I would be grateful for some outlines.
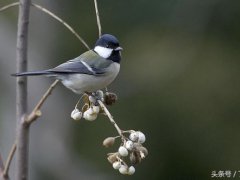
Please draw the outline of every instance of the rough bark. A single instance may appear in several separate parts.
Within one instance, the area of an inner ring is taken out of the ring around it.
[[[17,139],[16,162],[16,180],[28,180],[28,159],[29,137],[29,125],[25,122],[25,118],[27,111],[27,81],[26,77],[17,77],[16,86],[16,108],[17,130]],[[31,0],[20,0],[19,11],[18,22],[17,41],[16,62],[17,68],[17,72],[22,72],[27,70],[27,55],[28,33],[29,16]]]

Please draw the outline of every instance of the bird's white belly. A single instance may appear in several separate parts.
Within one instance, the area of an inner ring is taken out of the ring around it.
[[[93,92],[108,86],[116,77],[118,75],[120,68],[120,64],[117,63],[113,63],[108,67],[108,71],[102,75],[96,75],[98,76],[83,74],[73,74],[68,76],[67,78],[62,80],[63,85],[70,89],[76,93],[80,94],[86,92]]]

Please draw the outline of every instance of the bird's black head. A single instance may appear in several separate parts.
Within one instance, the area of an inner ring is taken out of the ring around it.
[[[101,36],[97,41],[95,45],[95,46],[99,46],[107,48],[115,49],[115,48],[119,47],[119,43],[118,39],[114,36],[109,34],[105,34]]]
[[[98,54],[104,58],[114,61],[119,63],[121,60],[121,56],[120,52],[122,49],[119,44],[119,42],[115,36],[108,34],[104,34],[98,39],[95,45],[94,51],[98,53]]]

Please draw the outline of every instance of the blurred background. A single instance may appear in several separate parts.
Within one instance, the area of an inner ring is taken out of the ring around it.
[[[136,166],[136,173],[132,176],[124,176],[113,169],[106,159],[106,153],[117,151],[117,146],[107,149],[102,146],[102,141],[105,137],[118,135],[106,117],[102,116],[93,122],[84,121],[76,122],[71,119],[70,115],[79,97],[61,85],[57,87],[42,108],[43,116],[32,125],[30,135],[30,179],[39,180],[72,180],[81,179],[96,180],[147,179],[151,180],[164,179],[178,180],[211,179],[211,171],[228,170],[233,172],[240,170],[240,161],[239,157],[240,147],[240,82],[240,1],[213,0],[209,1],[185,0],[154,0],[122,1],[100,0],[99,5],[103,33],[111,33],[118,37],[124,49],[120,75],[108,89],[118,94],[119,99],[117,103],[109,109],[122,129],[130,129],[141,130],[146,134],[147,140],[145,144],[149,151],[148,157],[140,164]],[[53,67],[86,51],[85,47],[67,30],[59,23],[35,8],[31,8],[31,12],[29,32],[29,70],[39,70]],[[16,72],[15,63],[17,21],[18,10],[16,6],[0,14],[0,152],[5,160],[15,138],[15,78],[9,75]],[[40,0],[32,1],[41,5],[53,12],[71,25],[87,42],[92,48],[98,36],[98,32],[93,1],[76,0],[68,1],[60,0],[56,1]],[[51,83],[51,79],[40,77],[33,77],[28,80],[29,104],[29,112]],[[0,7],[14,1],[1,0]],[[14,161],[11,167],[11,177],[15,175]]]

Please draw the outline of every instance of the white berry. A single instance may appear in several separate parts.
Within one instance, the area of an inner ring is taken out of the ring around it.
[[[142,144],[143,143],[146,141],[146,137],[145,136],[142,132],[138,131],[138,142]]]
[[[138,133],[136,132],[132,132],[134,133],[131,133],[129,137],[130,139],[131,140],[135,142],[138,141]]]
[[[124,157],[127,156],[128,156],[128,151],[124,146],[120,146],[118,150],[119,154]]]
[[[84,119],[89,120],[87,121],[92,121],[96,120],[97,116],[97,114],[91,114],[87,111],[89,110],[85,111],[83,115]]]
[[[120,169],[119,167],[119,172],[122,174],[127,174],[128,173],[128,169],[127,166],[123,165],[121,165]]]
[[[78,109],[74,109],[71,113],[71,118],[75,120],[80,120],[82,117],[82,111],[81,113]]]
[[[100,107],[98,106],[93,106],[92,108],[94,113],[97,113],[98,114],[100,110]]]
[[[86,113],[91,115],[94,114],[93,108],[90,107],[90,108],[85,111]]]
[[[134,145],[134,143],[132,141],[128,140],[125,145],[126,148],[131,151],[133,149]]]
[[[128,175],[133,175],[135,173],[135,169],[134,166],[130,166],[128,169]]]
[[[113,163],[113,168],[118,170],[118,168],[119,170],[121,166],[121,162],[117,161]]]
[[[93,103],[97,102],[96,101],[96,100],[93,96],[89,96],[89,101]]]

